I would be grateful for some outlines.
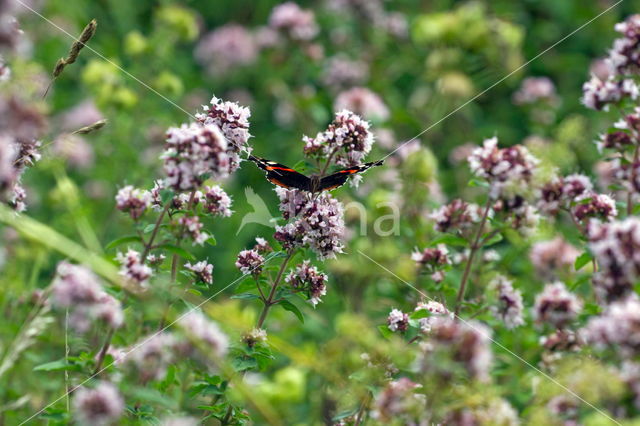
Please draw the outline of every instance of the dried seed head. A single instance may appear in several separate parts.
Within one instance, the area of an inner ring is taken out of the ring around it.
[[[96,122],[87,126],[83,127],[71,133],[74,134],[87,134],[92,133],[95,131],[99,130],[107,124],[107,120],[106,119],[102,119]]]
[[[67,63],[64,58],[60,58],[56,63],[54,68],[53,71],[53,77],[55,78],[59,76],[62,72],[67,64]]]
[[[69,51],[68,55],[66,59],[67,64],[71,64],[75,62],[80,52],[85,45],[94,35],[96,31],[97,27],[97,22],[94,18],[90,23],[86,25],[78,39],[78,40],[73,43]]]

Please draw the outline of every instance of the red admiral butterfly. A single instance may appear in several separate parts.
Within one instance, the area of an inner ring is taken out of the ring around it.
[[[381,166],[384,160],[381,160],[343,169],[324,177],[314,176],[308,177],[284,165],[251,155],[248,159],[256,163],[259,168],[266,171],[266,176],[269,181],[274,184],[288,189],[293,188],[314,193],[332,190],[341,186],[347,181],[349,177],[355,174],[363,172],[372,167]]]

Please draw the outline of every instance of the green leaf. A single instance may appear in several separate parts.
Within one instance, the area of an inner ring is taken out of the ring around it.
[[[156,225],[155,223],[152,223],[150,224],[145,225],[142,231],[145,234],[152,233]]]
[[[161,190],[160,191],[160,197],[163,204],[165,204],[173,199],[175,194],[174,193],[171,189],[163,189]]]
[[[356,408],[346,411],[344,411],[338,414],[334,417],[331,419],[334,421],[338,421],[355,415],[360,411],[360,407],[356,407]]]
[[[478,187],[487,188],[489,187],[489,183],[487,181],[483,180],[475,179],[476,178],[472,179],[468,182],[468,186],[473,187]]]
[[[585,252],[576,258],[576,260],[574,266],[575,270],[577,271],[584,267],[587,263],[588,264],[593,258],[590,252]]]
[[[415,311],[409,316],[410,319],[414,319],[416,320],[429,317],[431,316],[431,314],[428,310],[424,309],[420,309]]]
[[[171,244],[163,244],[158,247],[159,248],[164,249],[181,257],[188,260],[195,260],[195,257],[190,253],[184,249],[178,246]]]
[[[72,363],[68,363],[63,357],[62,359],[41,364],[33,368],[33,371],[57,371],[72,370],[79,371],[80,367],[77,365]]]
[[[141,243],[142,241],[140,237],[135,235],[130,235],[132,236],[129,236],[118,238],[110,242],[105,248],[106,250],[110,250],[121,245],[129,243],[139,242]]]
[[[255,294],[249,293],[243,293],[239,294],[233,295],[230,297],[233,299],[252,300],[255,299],[259,299],[259,296]]]
[[[206,243],[212,246],[216,246],[217,245],[217,241],[215,237],[213,235],[209,235],[211,236],[206,240]]]
[[[439,244],[442,244],[454,246],[460,246],[465,247],[469,245],[468,241],[464,238],[453,235],[447,234],[439,237],[430,241],[428,246],[435,246]]]
[[[390,338],[393,334],[394,333],[390,330],[389,329],[387,325],[380,325],[379,324],[378,329],[384,338]]]
[[[488,240],[484,243],[484,247],[488,247],[497,243],[503,240],[503,238],[502,234],[499,233],[493,236]]]
[[[304,317],[302,313],[296,305],[295,305],[291,302],[285,299],[285,300],[280,301],[278,304],[284,308],[286,310],[291,312],[295,314],[296,316],[300,321],[300,322],[304,323]]]
[[[232,360],[232,365],[234,369],[238,372],[257,368],[258,364],[256,360],[252,357],[237,357]]]

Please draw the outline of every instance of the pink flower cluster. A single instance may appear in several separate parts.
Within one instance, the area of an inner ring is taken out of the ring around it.
[[[218,126],[211,124],[192,123],[188,125],[184,124],[178,128],[170,128],[167,132],[167,138],[164,152],[162,156],[164,163],[164,169],[167,176],[166,185],[177,191],[188,191],[198,188],[208,176],[217,179],[226,178],[234,168],[227,153],[228,143]]]
[[[318,34],[319,29],[316,23],[313,11],[300,8],[295,2],[286,2],[274,7],[269,18],[269,26],[274,29],[280,31],[292,40],[297,41],[308,41],[314,38]]]
[[[208,263],[207,261],[200,261],[194,264],[188,263],[185,264],[185,268],[193,272],[198,280],[207,284],[212,284],[213,280],[212,271],[213,273],[213,265]]]
[[[228,142],[226,153],[229,159],[229,173],[234,172],[239,166],[240,161],[239,154],[243,152],[250,152],[250,148],[247,143],[251,137],[249,130],[250,125],[249,120],[251,113],[249,108],[241,106],[234,102],[224,101],[214,96],[211,100],[209,105],[203,107],[203,112],[196,114],[196,119],[206,126],[212,124],[218,127]]]
[[[547,77],[530,77],[524,79],[519,89],[514,93],[513,98],[514,103],[519,105],[528,104],[532,104],[538,102],[547,102],[554,105],[558,101],[555,86],[552,80]]]
[[[484,141],[483,146],[475,149],[468,159],[471,170],[475,175],[488,181],[490,186],[489,194],[491,198],[511,200],[527,193],[532,181],[533,176],[539,162],[524,146],[520,145],[504,148],[498,148],[498,139],[494,137]]]
[[[86,332],[90,327],[93,321],[97,320],[102,321],[113,328],[118,328],[123,324],[124,316],[120,302],[109,294],[105,292],[99,280],[90,270],[83,266],[75,265],[63,261],[58,264],[56,271],[56,276],[52,285],[52,301],[54,306],[65,309],[69,309],[69,326],[80,332]]]
[[[292,219],[287,225],[277,227],[274,236],[286,249],[302,246],[306,246],[315,252],[320,259],[332,258],[343,250],[343,240],[345,232],[344,221],[344,210],[342,204],[329,194],[324,193],[316,197],[311,197],[296,190],[291,190],[276,188],[281,201],[280,208],[285,219]]]
[[[141,286],[146,286],[148,280],[153,274],[153,270],[148,266],[144,264],[140,257],[140,253],[130,248],[126,253],[119,252],[116,257],[116,260],[121,264],[120,275],[130,282],[135,283]]]
[[[448,352],[451,358],[465,367],[470,376],[481,381],[486,381],[489,377],[489,371],[493,358],[490,347],[491,335],[491,330],[482,323],[475,321],[461,322],[447,316],[441,316],[435,318],[431,325],[431,331],[429,335],[429,342],[432,346],[426,353],[444,351]]]
[[[640,219],[632,216],[622,221],[616,221],[609,223],[591,222],[588,229],[589,247],[598,263],[599,269],[594,278],[594,283],[600,296],[609,301],[621,299],[633,291],[633,286],[638,280],[640,276]]]
[[[503,321],[505,325],[508,329],[512,329],[524,324],[523,313],[523,301],[521,292],[513,288],[512,281],[501,275],[495,278],[490,285],[497,291],[497,304],[491,308],[495,316]]]
[[[533,245],[530,252],[529,257],[537,273],[547,278],[551,278],[558,270],[565,269],[572,269],[576,259],[580,253],[577,248],[570,244],[560,236],[551,240],[538,242]]]
[[[80,387],[73,395],[73,412],[75,420],[80,424],[91,425],[106,425],[115,423],[124,413],[125,403],[116,386],[108,382],[102,381],[93,388]]]
[[[305,260],[304,262],[298,265],[286,276],[285,280],[295,291],[303,291],[312,305],[315,306],[321,301],[321,297],[326,295],[326,283],[328,278],[327,275],[318,271],[317,267],[310,265],[310,260]]]
[[[41,157],[39,150],[41,144],[38,140],[46,128],[46,122],[44,117],[36,107],[27,104],[15,97],[4,97],[0,98],[0,201],[6,202],[10,207],[19,212],[26,210],[26,193],[21,184],[21,178],[26,169],[34,165]]]
[[[305,143],[304,151],[306,155],[318,158],[327,159],[331,157],[335,158],[337,163],[346,167],[361,164],[366,156],[371,150],[374,138],[370,130],[370,124],[355,113],[347,110],[343,110],[335,114],[335,119],[324,132],[320,132],[313,138],[306,136],[302,139]]]
[[[452,318],[454,317],[454,314],[447,309],[442,303],[431,300],[427,302],[418,302],[413,312],[415,312],[423,310],[429,313],[429,317],[421,318],[418,321],[420,325],[420,331],[423,333],[429,333],[431,330],[433,322],[437,320],[438,317],[445,316]]]
[[[631,296],[621,300],[610,304],[602,314],[596,317],[590,319],[585,328],[586,336],[589,341],[601,347],[610,346],[618,351],[623,357],[630,358],[636,356],[640,353],[640,302],[636,296]]]
[[[139,189],[129,185],[120,189],[115,197],[117,209],[130,214],[131,218],[135,220],[139,219],[148,208],[152,205],[153,197],[149,191]]]
[[[536,296],[533,312],[536,321],[549,323],[557,328],[562,328],[575,319],[582,309],[582,301],[576,296],[567,290],[563,282],[556,282],[546,285],[541,293]]]
[[[244,250],[239,253],[236,261],[235,266],[245,275],[251,274],[255,276],[259,275],[262,271],[262,268],[265,261],[264,257],[257,252],[259,251],[253,250]]]
[[[435,221],[435,229],[440,232],[444,233],[453,230],[463,233],[471,228],[480,221],[483,212],[481,207],[475,204],[468,203],[459,199],[456,199],[432,212],[428,217]]]
[[[259,46],[252,33],[241,25],[235,24],[227,24],[216,29],[206,34],[198,43],[195,50],[195,56],[198,61],[206,67],[211,74],[216,75],[224,74],[237,67],[252,64],[257,58],[259,51]]]
[[[390,113],[388,108],[379,95],[367,88],[363,87],[354,87],[338,94],[334,103],[334,111],[342,111],[346,110],[351,111],[367,119],[378,121],[383,121],[389,118]]]
[[[396,331],[403,332],[407,331],[409,326],[409,315],[403,312],[398,309],[394,308],[390,312],[387,319],[387,323],[389,330],[396,332]]]

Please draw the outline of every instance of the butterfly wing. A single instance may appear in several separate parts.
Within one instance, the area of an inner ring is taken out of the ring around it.
[[[266,172],[267,180],[274,184],[288,189],[293,188],[306,191],[310,191],[310,179],[304,175],[287,166],[258,157],[250,156],[249,160],[253,161],[260,168]]]
[[[330,191],[343,185],[348,179],[351,176],[358,173],[362,173],[372,167],[383,165],[383,159],[375,162],[371,162],[360,165],[347,168],[338,171],[321,179],[320,184],[320,191]]]

